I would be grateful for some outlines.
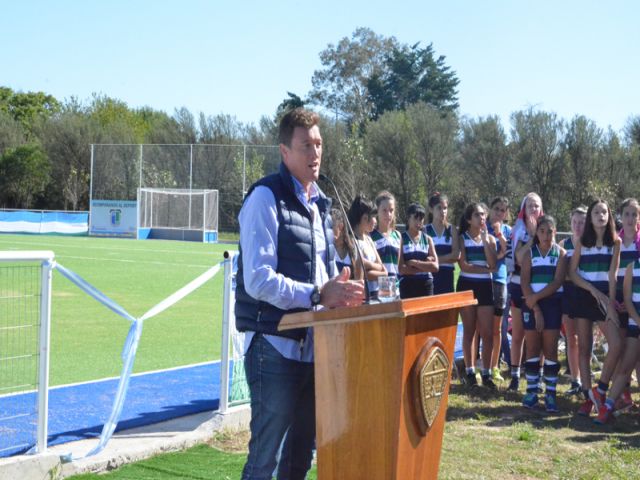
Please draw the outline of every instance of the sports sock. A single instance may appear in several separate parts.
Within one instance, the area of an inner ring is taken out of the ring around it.
[[[527,393],[537,393],[539,380],[540,376],[540,357],[534,357],[529,359],[525,363],[525,371],[527,383]]]
[[[554,361],[546,360],[545,358],[543,372],[544,370],[544,379],[546,386],[546,392],[555,395],[556,393],[556,388],[559,370],[560,370],[560,364]]]

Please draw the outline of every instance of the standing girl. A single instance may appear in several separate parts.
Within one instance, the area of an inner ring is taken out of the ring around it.
[[[639,221],[640,219],[640,206],[638,202],[635,198],[627,198],[622,203],[620,209],[620,213],[622,224],[622,228],[619,235],[621,241],[620,250],[620,255],[616,286],[616,301],[619,307],[618,315],[621,329],[622,338],[626,337],[629,315],[626,309],[625,304],[623,290],[623,285],[627,266],[640,258],[638,247],[640,243]],[[633,404],[630,391],[630,375],[625,378],[626,385],[621,394],[619,404],[615,407],[620,410],[630,408]],[[620,374],[621,373],[616,373],[616,377]]]
[[[341,210],[334,208],[331,213],[333,224],[334,242],[336,250],[336,267],[340,273],[345,266],[351,267],[351,279],[363,279],[363,274],[361,265],[357,258],[357,251],[354,246],[353,242],[347,231],[347,227],[346,220]]]
[[[461,271],[457,283],[457,291],[472,290],[477,301],[477,305],[461,308],[461,314],[463,325],[463,352],[467,375],[466,380],[467,384],[472,387],[477,385],[475,369],[475,352],[472,348],[474,335],[477,327],[482,343],[482,384],[491,389],[496,389],[496,385],[491,378],[490,369],[491,356],[493,345],[493,296],[491,275],[496,269],[496,242],[494,237],[488,233],[486,224],[487,208],[483,203],[472,203],[466,207],[459,226],[461,252],[459,263]]]
[[[607,389],[617,363],[622,346],[618,315],[616,309],[616,279],[618,267],[620,247],[620,240],[615,231],[615,223],[608,205],[604,200],[596,200],[588,207],[584,232],[574,251],[570,266],[570,277],[576,286],[574,314],[576,318],[579,348],[579,356],[580,372],[585,400],[578,410],[579,415],[589,416],[593,408],[598,412],[605,401]],[[593,342],[593,325],[597,322],[608,343],[608,350],[597,386],[591,389],[591,373],[590,364]]]
[[[563,300],[562,304],[563,314],[563,323],[565,331],[567,358],[571,377],[571,386],[566,393],[568,395],[580,395],[582,391],[582,387],[580,381],[580,373],[578,356],[578,343],[574,310],[575,300],[575,287],[568,276],[563,286]],[[572,211],[571,216],[571,226],[572,236],[564,239],[558,244],[566,250],[567,262],[570,262],[575,246],[578,242],[583,232],[586,218],[587,206],[579,206]]]
[[[538,390],[541,356],[544,357],[543,375],[546,386],[544,401],[547,412],[557,412],[556,391],[557,380],[560,367],[558,360],[558,341],[562,318],[562,284],[566,276],[566,266],[565,251],[555,241],[556,224],[552,216],[541,216],[538,220],[536,232],[532,248],[527,251],[522,258],[521,277],[521,286],[524,298],[523,312],[526,346],[526,357],[525,368],[527,383],[527,392],[523,399],[523,405],[528,408],[533,408],[538,402]]]
[[[348,219],[354,232],[361,253],[365,271],[364,276],[367,282],[367,288],[371,299],[377,299],[378,284],[377,281],[378,277],[387,275],[387,272],[378,254],[370,234],[373,230],[374,212],[374,208],[372,203],[364,197],[359,195],[353,201],[348,213]]]
[[[458,241],[459,239],[456,227],[449,224],[447,219],[448,209],[448,197],[437,192],[428,199],[428,224],[425,228],[425,232],[432,240],[437,254],[439,265],[439,270],[433,276],[434,294],[450,293],[454,291],[454,267],[460,257]]]
[[[511,234],[511,229],[505,222],[507,218],[509,203],[507,197],[496,197],[491,201],[488,226],[488,232],[496,238],[497,244],[497,269],[492,275],[494,307],[493,334],[493,350],[491,360],[491,372],[493,380],[500,382],[504,380],[500,374],[499,362],[501,346],[505,346],[505,356],[510,354],[509,344],[506,338],[507,317],[505,313],[507,305],[507,268],[505,259],[507,252],[507,244]],[[506,341],[501,341],[503,337]]]
[[[640,331],[639,327],[640,323],[640,260],[636,259],[626,267],[623,286],[625,306],[628,313],[628,322],[625,341],[624,352],[608,398],[598,411],[598,415],[594,422],[602,424],[611,422],[616,401],[622,394],[627,385],[627,381],[630,377],[633,369],[640,359],[640,344],[639,339]]]
[[[520,376],[520,367],[522,360],[524,337],[524,328],[522,320],[522,308],[523,304],[522,291],[520,285],[520,266],[522,257],[532,246],[537,224],[537,220],[543,213],[542,202],[538,194],[531,192],[523,198],[515,225],[512,230],[511,239],[511,247],[507,255],[507,264],[510,271],[510,279],[508,287],[511,304],[512,326],[511,357],[511,380],[508,390],[518,391]]]
[[[439,267],[438,260],[433,244],[432,239],[423,232],[425,211],[421,205],[414,203],[407,208],[407,230],[403,233],[399,259],[399,270],[401,275],[400,284],[400,298],[413,298],[422,296],[433,295],[433,281],[432,272],[437,272]]]
[[[377,209],[378,224],[376,229],[372,232],[371,237],[375,244],[379,256],[386,269],[389,276],[397,277],[399,272],[398,267],[400,244],[401,246],[401,234],[395,228],[395,211],[396,205],[395,198],[389,191],[382,191],[377,196],[375,201]]]

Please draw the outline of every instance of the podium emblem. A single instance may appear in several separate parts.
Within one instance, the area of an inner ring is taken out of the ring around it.
[[[441,341],[430,336],[421,350],[413,367],[412,384],[412,392],[414,407],[414,415],[419,432],[423,436],[428,433],[440,410],[442,398],[446,389],[450,373],[450,362],[442,347]]]

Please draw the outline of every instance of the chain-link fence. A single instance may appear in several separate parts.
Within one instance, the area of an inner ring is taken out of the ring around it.
[[[249,186],[264,175],[275,172],[280,161],[279,147],[274,145],[219,145],[197,144],[158,145],[152,144],[93,144],[91,148],[91,177],[90,200],[136,200],[137,188],[202,189],[219,190],[219,229],[223,231],[237,231],[237,216],[245,193]]]

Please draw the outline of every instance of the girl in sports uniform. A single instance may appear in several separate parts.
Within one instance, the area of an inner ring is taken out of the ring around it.
[[[490,375],[491,356],[493,345],[493,305],[492,274],[496,268],[496,239],[488,233],[486,222],[488,209],[483,203],[472,203],[466,207],[460,222],[459,232],[460,258],[459,263],[460,271],[456,291],[472,290],[477,301],[478,305],[461,308],[461,314],[463,325],[463,351],[466,370],[466,383],[472,387],[477,385],[475,369],[475,353],[472,348],[474,335],[477,327],[482,343],[482,384],[491,389],[497,389]]]
[[[458,242],[459,238],[456,227],[450,224],[447,219],[448,209],[448,196],[438,193],[436,193],[428,199],[428,223],[425,228],[425,232],[433,241],[438,258],[439,264],[439,270],[433,274],[434,294],[450,293],[454,291],[454,273],[455,267],[460,255]]]
[[[414,203],[407,208],[407,230],[403,232],[399,258],[400,284],[400,298],[413,298],[422,296],[433,295],[433,281],[432,272],[437,272],[439,267],[437,255],[431,238],[423,232],[425,215],[425,210],[420,204]]]
[[[511,304],[512,326],[511,357],[511,380],[508,390],[517,391],[519,387],[520,373],[520,367],[522,360],[524,337],[524,327],[522,321],[522,310],[523,302],[520,284],[520,267],[522,255],[532,247],[537,225],[537,220],[543,213],[542,202],[538,194],[530,192],[523,198],[515,225],[512,230],[510,248],[508,248],[507,263],[510,274],[510,278],[508,287]]]
[[[492,274],[494,307],[493,334],[493,349],[491,361],[491,372],[493,380],[499,382],[503,381],[498,365],[500,356],[501,346],[506,345],[506,354],[510,353],[506,332],[507,318],[504,314],[507,306],[507,268],[505,259],[507,252],[507,244],[511,234],[511,228],[505,222],[508,216],[509,203],[507,197],[496,197],[491,201],[488,225],[488,232],[496,238],[497,244],[497,270]],[[501,332],[504,323],[505,331]],[[501,341],[504,336],[506,342]]]
[[[395,211],[396,205],[395,198],[389,191],[382,191],[377,195],[376,200],[378,224],[376,229],[372,232],[371,237],[375,244],[379,256],[387,271],[388,275],[398,277],[399,270],[398,269],[399,253],[401,242],[401,234],[395,228]]]
[[[570,277],[576,287],[574,309],[578,335],[580,372],[585,400],[578,410],[579,415],[589,416],[594,407],[598,411],[605,401],[607,389],[617,364],[622,345],[616,302],[616,279],[619,260],[620,240],[616,233],[614,219],[608,204],[602,200],[596,200],[588,207],[584,231],[574,251],[570,265]],[[593,323],[597,323],[608,343],[608,350],[597,386],[591,388],[591,371],[590,364],[593,342]]]
[[[567,358],[571,375],[571,386],[566,393],[568,395],[580,395],[582,391],[582,387],[580,381],[580,375],[578,355],[578,342],[573,307],[575,303],[575,286],[568,276],[568,274],[563,286],[563,299],[562,303],[563,315],[563,323],[565,331]],[[562,240],[559,245],[565,249],[566,253],[567,262],[569,262],[573,254],[575,246],[578,242],[583,232],[586,218],[587,206],[579,206],[572,211],[571,216],[571,226],[572,236]]]
[[[374,243],[369,234],[373,231],[373,226],[375,210],[372,203],[367,199],[359,195],[353,201],[348,213],[348,219],[356,237],[360,251],[362,254],[368,290],[371,298],[377,299],[378,284],[377,279],[381,276],[386,276],[387,272],[378,254]]]
[[[626,198],[620,206],[620,215],[622,223],[622,228],[618,234],[621,242],[619,263],[616,282],[616,300],[618,307],[618,315],[623,339],[627,336],[629,320],[629,315],[625,305],[623,287],[627,266],[640,258],[638,247],[640,243],[639,220],[640,206],[636,198]],[[616,410],[621,411],[630,408],[633,404],[630,391],[630,372],[623,373],[619,367],[614,377],[614,382],[624,382],[624,387],[621,392],[616,392],[611,401],[618,399],[618,403],[614,405]],[[601,409],[598,413],[602,412],[606,416],[607,412]],[[622,357],[620,362],[625,363]],[[623,379],[617,378],[623,375]]]
[[[357,259],[357,252],[347,231],[346,220],[341,210],[335,208],[331,210],[331,215],[333,224],[334,242],[336,250],[336,265],[340,273],[345,266],[349,266],[351,270],[351,278],[356,279],[362,279],[363,275],[360,263]]]
[[[640,343],[639,339],[640,331],[639,327],[640,323],[640,262],[637,258],[626,266],[623,284],[623,293],[626,310],[628,314],[628,323],[626,331],[624,352],[608,397],[598,411],[598,416],[593,420],[597,423],[604,424],[611,421],[616,410],[615,406],[627,386],[627,382],[635,366],[640,359]]]
[[[533,408],[538,402],[538,388],[540,373],[541,356],[544,357],[543,375],[546,386],[544,401],[547,412],[557,412],[556,391],[557,380],[560,367],[558,360],[558,341],[562,318],[562,285],[566,275],[566,261],[564,249],[555,242],[556,224],[552,216],[544,215],[538,218],[537,227],[532,247],[523,254],[521,265],[521,287],[524,299],[522,314],[525,332],[526,354],[525,368],[527,383],[527,392],[523,399],[523,405],[528,408]]]

